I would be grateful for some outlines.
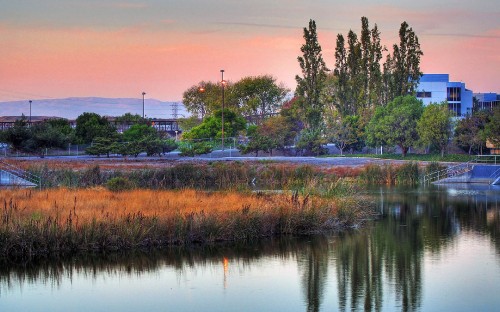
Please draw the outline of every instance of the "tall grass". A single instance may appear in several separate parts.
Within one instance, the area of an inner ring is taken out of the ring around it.
[[[33,257],[93,251],[105,251],[153,248],[175,245],[206,244],[223,241],[251,241],[259,238],[291,234],[299,235],[338,230],[357,224],[370,213],[369,207],[354,197],[332,198],[312,195],[290,194],[248,194],[220,192],[213,193],[190,190],[175,191],[137,190],[116,193],[100,188],[70,190],[61,188],[41,191],[27,190],[0,190],[3,206],[0,213],[0,257]]]
[[[364,170],[360,173],[359,178],[360,183],[365,183],[371,185],[386,185],[390,186],[399,185],[405,185],[409,186],[418,184],[421,173],[418,164],[414,162],[410,162],[402,165],[385,164],[381,166],[372,164],[365,166]]]
[[[323,179],[327,176],[320,170],[311,166],[301,166],[286,164],[272,164],[233,162],[228,163],[222,162],[212,163],[182,163],[161,168],[122,169],[102,169],[97,165],[72,170],[58,167],[50,167],[45,164],[27,168],[30,172],[41,177],[44,188],[59,187],[85,187],[103,185],[109,180],[118,177],[125,178],[135,185],[141,188],[158,189],[177,189],[188,188],[216,190],[236,190],[249,189],[250,186],[264,188],[281,189],[304,184],[313,179]]]

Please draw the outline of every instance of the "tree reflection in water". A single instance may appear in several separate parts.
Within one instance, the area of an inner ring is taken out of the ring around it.
[[[313,237],[307,247],[299,251],[298,259],[298,263],[302,276],[302,286],[305,296],[308,312],[315,312],[320,310],[320,306],[323,299],[326,281],[328,277],[329,253],[329,240],[321,236]]]

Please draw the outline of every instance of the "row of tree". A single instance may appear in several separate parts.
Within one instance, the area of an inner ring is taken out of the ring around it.
[[[237,116],[244,116],[253,123],[247,128],[246,135],[250,137],[249,143],[240,146],[244,153],[264,151],[269,153],[294,145],[298,151],[314,154],[324,153],[324,143],[335,143],[342,153],[346,148],[360,150],[366,146],[399,146],[404,156],[412,146],[423,146],[427,151],[434,149],[444,154],[453,135],[453,128],[457,125],[456,144],[467,148],[469,152],[481,150],[487,140],[495,142],[492,118],[472,116],[456,122],[446,103],[433,104],[426,107],[414,97],[420,77],[420,59],[423,54],[417,35],[405,21],[399,28],[399,43],[392,45],[392,54],[381,44],[380,33],[376,24],[371,29],[367,17],[361,17],[361,34],[349,31],[346,38],[341,34],[337,34],[334,69],[330,70],[323,59],[321,46],[318,41],[316,23],[312,19],[304,30],[304,43],[301,48],[302,55],[297,58],[303,75],[296,75],[297,87],[293,98],[282,105],[285,89],[279,87],[271,76],[247,77],[232,85],[225,86],[228,96],[228,106],[224,113],[227,118],[224,123],[225,136],[234,136],[244,128],[242,119]],[[191,112],[205,118],[201,125],[191,124],[182,137],[191,141],[221,137],[221,86],[216,83],[201,82],[184,92],[184,102]],[[256,121],[247,117],[259,113],[263,118]],[[276,113],[279,109],[279,116],[271,116],[267,113]],[[476,124],[477,131],[467,130]],[[273,97],[262,96],[270,94],[277,95]]]
[[[175,139],[169,138],[168,134],[157,131],[148,120],[142,118],[138,115],[126,114],[115,119],[116,124],[125,124],[129,126],[123,133],[119,133],[116,128],[106,117],[93,113],[84,113],[76,119],[76,127],[72,128],[68,120],[60,118],[49,119],[42,122],[30,124],[24,116],[15,122],[13,126],[0,132],[0,142],[8,143],[13,149],[23,152],[42,155],[46,149],[64,149],[70,144],[80,144],[91,145],[86,148],[87,153],[93,155],[105,155],[116,154],[136,156],[144,152],[148,155],[160,155],[176,149],[178,145]]]

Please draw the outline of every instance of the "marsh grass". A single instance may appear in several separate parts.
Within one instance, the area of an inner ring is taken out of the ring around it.
[[[76,188],[97,186],[106,184],[108,180],[119,177],[126,179],[139,188],[157,189],[177,189],[190,188],[206,190],[241,190],[248,189],[254,186],[276,189],[281,189],[304,184],[311,179],[323,180],[328,175],[316,168],[306,165],[301,166],[286,164],[272,164],[233,162],[228,163],[222,162],[214,162],[212,163],[183,163],[159,168],[123,169],[103,169],[98,165],[87,166],[76,170],[50,166],[46,164],[33,166],[27,169],[32,173],[41,177],[43,188],[63,187]]]
[[[244,194],[233,192],[205,192],[193,190],[170,191],[148,190],[134,190],[123,192],[112,192],[103,188],[95,188],[71,190],[61,188],[40,191],[30,190],[0,190],[3,201],[0,216],[0,256],[30,258],[57,254],[68,255],[84,252],[99,252],[156,248],[174,245],[209,244],[226,241],[252,241],[260,238],[292,234],[298,235],[336,231],[356,225],[370,213],[369,207],[352,196],[332,198],[309,194],[303,195],[296,191],[291,194]]]
[[[390,186],[399,185],[417,185],[421,174],[421,170],[416,162],[410,162],[402,165],[385,164],[380,166],[371,164],[366,166],[359,176],[359,182],[371,185],[386,185]]]

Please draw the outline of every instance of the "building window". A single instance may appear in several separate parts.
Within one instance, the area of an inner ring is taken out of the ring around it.
[[[422,92],[417,92],[417,93],[416,97],[419,98],[430,98],[432,97],[432,93],[430,92],[420,91]]]
[[[461,103],[448,103],[448,106],[449,110],[453,111],[457,117],[461,116]]]
[[[450,87],[448,88],[447,89],[447,100],[450,101],[461,101],[461,88],[459,87]]]

